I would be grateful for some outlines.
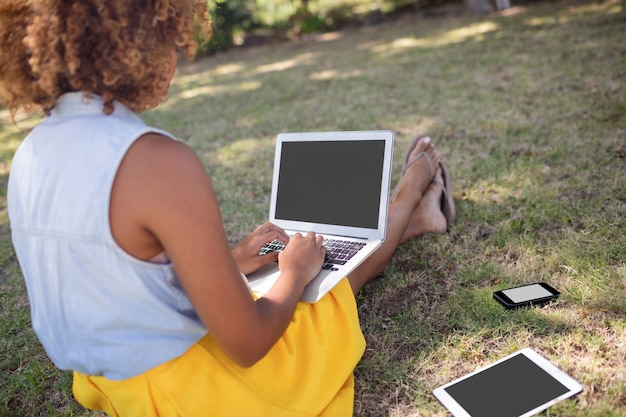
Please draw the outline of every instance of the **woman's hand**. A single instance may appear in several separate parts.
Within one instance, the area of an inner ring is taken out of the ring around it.
[[[317,235],[313,232],[308,232],[306,236],[297,233],[291,237],[289,244],[285,247],[284,251],[279,254],[279,265],[282,275],[291,276],[297,276],[304,281],[305,286],[320,272],[326,253],[326,249],[323,245],[323,236]]]
[[[243,239],[231,252],[234,259],[239,269],[242,273],[247,274],[255,271],[264,265],[278,260],[278,252],[271,252],[265,255],[259,255],[260,250],[265,244],[274,240],[278,240],[286,245],[289,241],[289,237],[283,229],[267,221],[266,223],[258,227],[250,234]]]

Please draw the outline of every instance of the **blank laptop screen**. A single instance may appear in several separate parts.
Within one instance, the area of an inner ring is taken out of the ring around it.
[[[276,205],[276,218],[288,220],[376,229],[378,224],[385,141],[381,140],[349,140],[337,141],[283,142],[281,153]]]

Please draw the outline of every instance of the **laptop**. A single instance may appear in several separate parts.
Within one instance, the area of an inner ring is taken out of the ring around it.
[[[301,301],[315,302],[320,299],[376,250],[385,238],[392,166],[394,135],[392,131],[364,131],[283,133],[277,135],[269,217],[269,221],[281,227],[290,235],[312,231],[323,236],[327,250],[327,258],[321,271],[305,288]],[[248,281],[252,290],[260,294],[268,293],[280,274],[277,263],[271,263],[248,275]],[[269,242],[260,254],[272,250],[281,250],[280,242]]]

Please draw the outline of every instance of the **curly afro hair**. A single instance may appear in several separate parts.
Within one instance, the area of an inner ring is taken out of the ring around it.
[[[10,110],[13,117],[19,109],[31,110],[40,108],[48,115],[58,99],[63,93],[80,91],[88,95],[100,95],[104,101],[104,113],[111,114],[115,108],[113,103],[116,99],[137,113],[158,105],[167,86],[173,65],[172,54],[175,50],[182,52],[187,59],[193,59],[197,46],[196,38],[208,39],[212,32],[205,0],[0,0],[0,99]]]

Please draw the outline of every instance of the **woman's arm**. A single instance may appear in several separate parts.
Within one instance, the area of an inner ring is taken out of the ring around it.
[[[215,194],[209,178],[195,153],[184,144],[156,134],[148,134],[137,140],[127,153],[118,171],[112,191],[110,212],[112,232],[119,245],[133,256],[147,260],[164,250],[172,261],[183,286],[199,316],[217,342],[231,358],[243,366],[250,366],[263,357],[283,333],[288,325],[305,286],[320,270],[325,253],[321,237],[313,234],[292,237],[285,251],[280,254],[281,276],[270,292],[255,302],[243,280],[231,254]]]

